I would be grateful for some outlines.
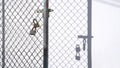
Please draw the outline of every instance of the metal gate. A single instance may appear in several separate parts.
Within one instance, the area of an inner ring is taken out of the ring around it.
[[[0,46],[0,67],[5,68],[92,68],[91,59],[91,37],[92,39],[91,32],[91,0],[2,0],[1,2],[0,0],[1,5],[1,9],[0,7],[1,13],[0,12],[1,19],[1,23],[0,21],[1,27],[1,32],[0,39],[1,37]]]

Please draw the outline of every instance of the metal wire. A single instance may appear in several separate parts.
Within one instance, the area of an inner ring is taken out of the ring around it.
[[[87,36],[87,31],[88,25],[87,27],[88,15],[87,17],[88,12],[86,11],[88,11],[87,6],[88,8],[88,4],[87,0],[50,0],[50,8],[54,10],[54,12],[50,13],[49,28],[49,59],[49,68],[88,68],[88,60],[87,47],[85,51],[83,49],[83,43],[82,39],[78,39],[77,36],[79,35],[83,35]],[[75,51],[76,45],[77,44],[79,44],[81,48],[80,55],[80,61],[79,61],[75,59],[76,53],[76,49]],[[87,43],[86,42],[86,47],[87,45]]]
[[[54,11],[49,14],[49,30],[48,34],[49,36],[48,40],[49,44],[48,50],[49,48],[48,68],[88,68],[88,45],[87,41],[88,41],[86,38],[86,42],[83,42],[83,39],[79,39],[78,36],[79,35],[87,36],[88,34],[88,0],[49,0],[49,8],[53,10]],[[43,23],[43,15],[44,14],[40,13],[35,12],[40,9],[42,10],[44,8],[44,4],[43,0],[24,0],[26,1],[20,0],[5,0],[5,46],[5,68],[43,68],[43,60],[44,62],[43,56],[44,46]],[[35,36],[30,35],[29,33],[32,28],[33,24],[33,19],[36,18],[41,26],[41,28],[38,28],[36,33]],[[76,60],[76,45],[79,45],[80,47],[80,60]],[[0,58],[1,60],[2,59],[1,54],[2,48],[0,48]],[[86,44],[86,48],[84,51],[83,46],[84,48],[83,44]],[[2,61],[0,60],[0,67],[2,66]],[[2,45],[1,42],[0,40],[0,45]]]
[[[5,7],[6,13],[5,11],[6,20],[5,18],[6,24],[6,33],[7,31],[6,36],[6,40],[5,44],[6,42],[5,48],[6,46],[6,50],[5,54],[6,58],[5,62],[6,64],[5,68],[9,67],[10,68],[42,68],[43,66],[43,25],[42,27],[43,22],[43,21],[39,19],[42,17],[42,14],[35,13],[37,9],[40,9],[44,7],[37,1],[39,0],[24,0],[26,1],[20,0],[5,0]],[[29,35],[30,30],[32,29],[33,21],[34,17],[35,18],[39,21],[39,23],[41,26],[41,28],[38,29],[36,35],[34,36]]]

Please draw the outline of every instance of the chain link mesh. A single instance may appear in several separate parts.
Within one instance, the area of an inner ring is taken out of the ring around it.
[[[87,27],[88,17],[88,4],[87,0],[49,0],[49,8],[54,10],[54,11],[50,13],[49,22],[49,68],[88,68],[88,60],[87,55],[88,57],[87,50],[87,40],[83,44],[83,39],[78,39],[78,35],[82,35],[87,36],[88,32],[87,30],[88,26]],[[5,30],[6,33],[5,38],[5,63],[6,63],[5,68],[43,68],[43,23],[42,14],[36,12],[37,9],[43,9],[43,1],[41,0],[24,0],[26,1],[20,0],[5,0]],[[34,36],[29,35],[29,33],[32,28],[33,24],[33,19],[36,18],[39,22],[41,26],[41,28],[38,28],[36,35]],[[76,60],[76,48],[75,50],[77,43],[80,47],[80,60]],[[86,48],[84,51],[83,46],[86,42]],[[1,59],[1,55],[2,48],[0,48],[0,59]],[[0,61],[0,67],[1,65],[2,67],[1,60]],[[0,44],[1,46],[1,41]]]
[[[5,54],[6,56],[5,61],[6,65],[5,68],[42,68],[43,66],[43,25],[42,27],[43,22],[41,18],[42,16],[41,14],[37,14],[36,11],[38,9],[43,9],[42,0],[41,2],[37,0],[24,0],[26,1],[20,0],[5,0],[5,21],[6,27],[5,25],[6,36],[5,47],[6,49]],[[36,18],[39,22],[41,24],[41,28],[38,29],[36,35],[37,36],[31,36],[29,35],[31,28],[32,30],[33,23],[33,19]]]
[[[87,7],[88,5],[87,0],[50,0],[50,4],[49,2],[50,8],[54,10],[55,11],[50,14],[49,27],[49,67],[52,68],[86,68],[88,67],[87,62],[88,64],[87,59],[87,48],[84,52],[83,49],[83,39],[78,39],[78,35],[82,35],[87,36]],[[80,61],[76,60],[75,58],[76,54],[76,50],[75,49],[77,44],[79,44],[81,48],[80,57]]]

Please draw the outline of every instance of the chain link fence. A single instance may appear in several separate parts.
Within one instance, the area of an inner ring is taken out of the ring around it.
[[[88,36],[88,0],[49,0],[49,8],[53,10],[54,11],[49,14],[49,56],[48,60],[49,64],[48,65],[49,68],[88,68],[88,45],[87,41],[89,41],[83,36]],[[5,0],[5,68],[43,68],[43,60],[44,54],[43,50],[44,48],[43,44],[44,40],[43,35],[43,17],[44,1],[42,0],[24,0],[26,1],[20,0]],[[39,23],[40,27],[36,29],[36,34],[34,35],[30,35],[30,32],[33,27],[34,24],[33,19],[36,19]],[[0,41],[0,59],[2,59],[2,53],[1,55],[2,50],[1,45],[2,47],[2,41]],[[0,67],[2,67],[2,60],[0,60]],[[2,35],[0,35],[0,38],[2,38]],[[81,36],[81,38],[78,38],[78,36]],[[2,16],[2,14],[0,14],[1,18]],[[1,25],[3,23],[1,22],[0,22]],[[1,11],[1,7],[0,9]]]
[[[87,7],[88,5],[87,0],[50,0],[50,8],[54,10],[55,11],[50,14],[49,27],[49,45],[49,67],[52,68],[86,68],[88,67],[87,63],[87,47],[85,51],[83,51],[83,41],[82,39],[78,39],[78,35],[83,35],[87,36],[87,13]],[[79,44],[79,47],[81,47],[80,51],[81,52],[76,55],[76,49],[75,49],[77,44]],[[80,57],[80,61],[75,59],[76,57]]]
[[[5,68],[42,68],[43,66],[43,25],[42,27],[43,22],[41,18],[42,18],[42,16],[41,14],[37,14],[37,9],[43,9],[43,5],[42,7],[43,2],[42,1],[34,0],[24,0],[26,1],[20,0],[5,0],[5,30],[6,34],[5,39],[5,64],[6,62]],[[33,20],[34,18],[38,20],[41,27],[37,30],[36,36],[32,36],[29,34],[31,29],[32,29],[33,24]]]

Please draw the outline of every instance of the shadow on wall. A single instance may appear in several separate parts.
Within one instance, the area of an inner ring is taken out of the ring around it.
[[[120,8],[120,0],[93,0],[95,1],[109,5],[119,8]]]

